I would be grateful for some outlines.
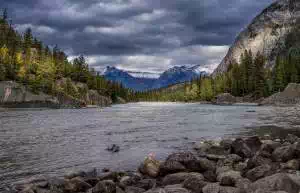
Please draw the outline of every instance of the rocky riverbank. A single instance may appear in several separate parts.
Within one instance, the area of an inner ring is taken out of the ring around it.
[[[230,139],[225,139],[219,142],[205,141],[195,145],[195,151],[174,153],[168,156],[166,160],[162,161],[156,160],[154,155],[150,154],[135,172],[110,172],[106,170],[99,174],[94,170],[87,172],[72,172],[68,174],[63,178],[42,178],[30,179],[25,183],[17,185],[9,192],[34,193],[124,193],[228,193],[299,193],[300,189],[300,138],[292,134],[288,134],[284,139],[272,139],[268,136],[260,137],[256,136],[244,138]]]

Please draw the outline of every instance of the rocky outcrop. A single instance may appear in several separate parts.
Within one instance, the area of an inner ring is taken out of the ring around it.
[[[48,95],[42,92],[37,93],[33,93],[30,89],[23,85],[13,81],[0,81],[0,107],[13,108],[74,108],[78,108],[85,107],[88,105],[94,105],[99,107],[103,107],[108,106],[112,104],[112,100],[110,98],[102,96],[95,90],[89,90],[86,84],[79,83],[75,83],[71,82],[71,86],[78,94],[78,98],[65,93],[63,87],[67,80],[61,80],[57,82],[57,90],[55,96]]]
[[[30,193],[59,192],[57,193],[164,193],[270,193],[275,192],[298,193],[300,189],[299,163],[300,157],[300,139],[294,135],[290,135],[278,142],[262,139],[257,136],[227,140],[223,140],[219,143],[205,142],[198,145],[194,153],[190,152],[180,152],[169,155],[165,161],[161,162],[155,159],[154,154],[150,154],[141,165],[138,172],[109,172],[98,175],[95,169],[90,172],[71,172],[62,179],[55,178],[50,179],[42,178],[34,180],[28,180],[26,184],[19,185],[14,188],[15,192]],[[180,164],[180,170],[169,169],[171,168],[179,168],[177,164]],[[244,165],[244,167],[236,167],[239,165]]]
[[[300,84],[292,83],[290,83],[285,89],[284,91],[277,93],[276,93],[265,99],[259,104],[263,105],[268,105],[283,106],[300,104]]]
[[[229,93],[222,93],[224,94],[220,94],[215,97],[214,104],[223,105],[229,105],[233,104],[237,102],[237,98],[233,96]]]
[[[55,97],[41,93],[36,94],[32,92],[24,86],[18,83],[11,81],[1,81],[0,84],[0,106],[9,108],[10,107],[16,108],[20,107],[25,108],[40,108],[44,107],[57,108],[59,107],[59,102],[56,97]]]
[[[284,42],[286,36],[293,26],[296,19],[299,19],[300,13],[300,2],[296,0],[279,0],[273,3],[259,14],[251,23],[251,24],[240,33],[234,43],[229,50],[227,54],[221,63],[214,72],[214,75],[227,71],[228,66],[232,60],[240,61],[240,57],[242,53],[246,50],[251,50],[255,56],[257,52],[261,52],[267,59],[267,67],[272,67],[274,64],[276,55],[281,52]]]

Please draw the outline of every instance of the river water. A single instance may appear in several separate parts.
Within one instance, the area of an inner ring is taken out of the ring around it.
[[[102,109],[76,109],[44,110],[24,110],[0,112],[0,189],[13,183],[35,175],[60,176],[66,172],[75,169],[104,168],[130,170],[137,168],[138,164],[150,153],[155,153],[157,158],[162,159],[172,152],[191,148],[192,144],[204,138],[218,138],[247,131],[247,128],[268,125],[276,125],[286,127],[292,127],[300,125],[299,121],[298,109],[248,106],[220,106],[193,104],[169,103],[136,103],[132,104],[117,105]],[[105,150],[110,144],[116,144],[120,146],[120,153],[111,153]]]

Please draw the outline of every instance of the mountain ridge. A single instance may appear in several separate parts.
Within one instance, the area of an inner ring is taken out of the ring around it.
[[[286,36],[292,28],[296,20],[300,18],[300,2],[292,0],[279,0],[274,2],[266,8],[252,20],[250,24],[241,32],[239,34],[230,48],[228,52],[217,68],[214,70],[213,75],[221,73],[226,72],[230,62],[234,60],[238,62],[240,61],[240,57],[244,50],[251,50],[254,56],[260,51],[266,58],[266,67],[271,68],[274,66],[276,56],[283,50],[284,40]]]
[[[205,71],[200,70],[201,65],[197,65],[189,67],[182,65],[184,66],[175,66],[163,72],[160,76],[155,78],[153,77],[141,77],[132,75],[132,71],[128,71],[119,69],[114,67],[107,66],[105,70],[101,74],[108,80],[122,83],[126,87],[138,91],[144,91],[149,90],[156,89],[183,82],[189,81],[202,75],[208,75]],[[145,72],[134,72],[136,74],[143,73]]]

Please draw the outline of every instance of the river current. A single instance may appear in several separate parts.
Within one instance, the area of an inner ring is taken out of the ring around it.
[[[103,168],[130,170],[136,169],[140,162],[150,153],[154,153],[158,159],[163,159],[171,152],[189,149],[193,143],[198,142],[204,138],[216,139],[245,132],[250,128],[268,125],[275,125],[283,127],[298,127],[299,123],[298,108],[284,108],[249,106],[220,106],[193,104],[171,103],[133,103],[131,104],[117,105],[102,109],[70,109],[48,110],[11,110],[0,113],[0,189],[17,182],[36,175],[59,176],[70,170],[97,168],[101,170]],[[107,152],[106,148],[114,143],[120,146],[120,152],[116,153]]]

